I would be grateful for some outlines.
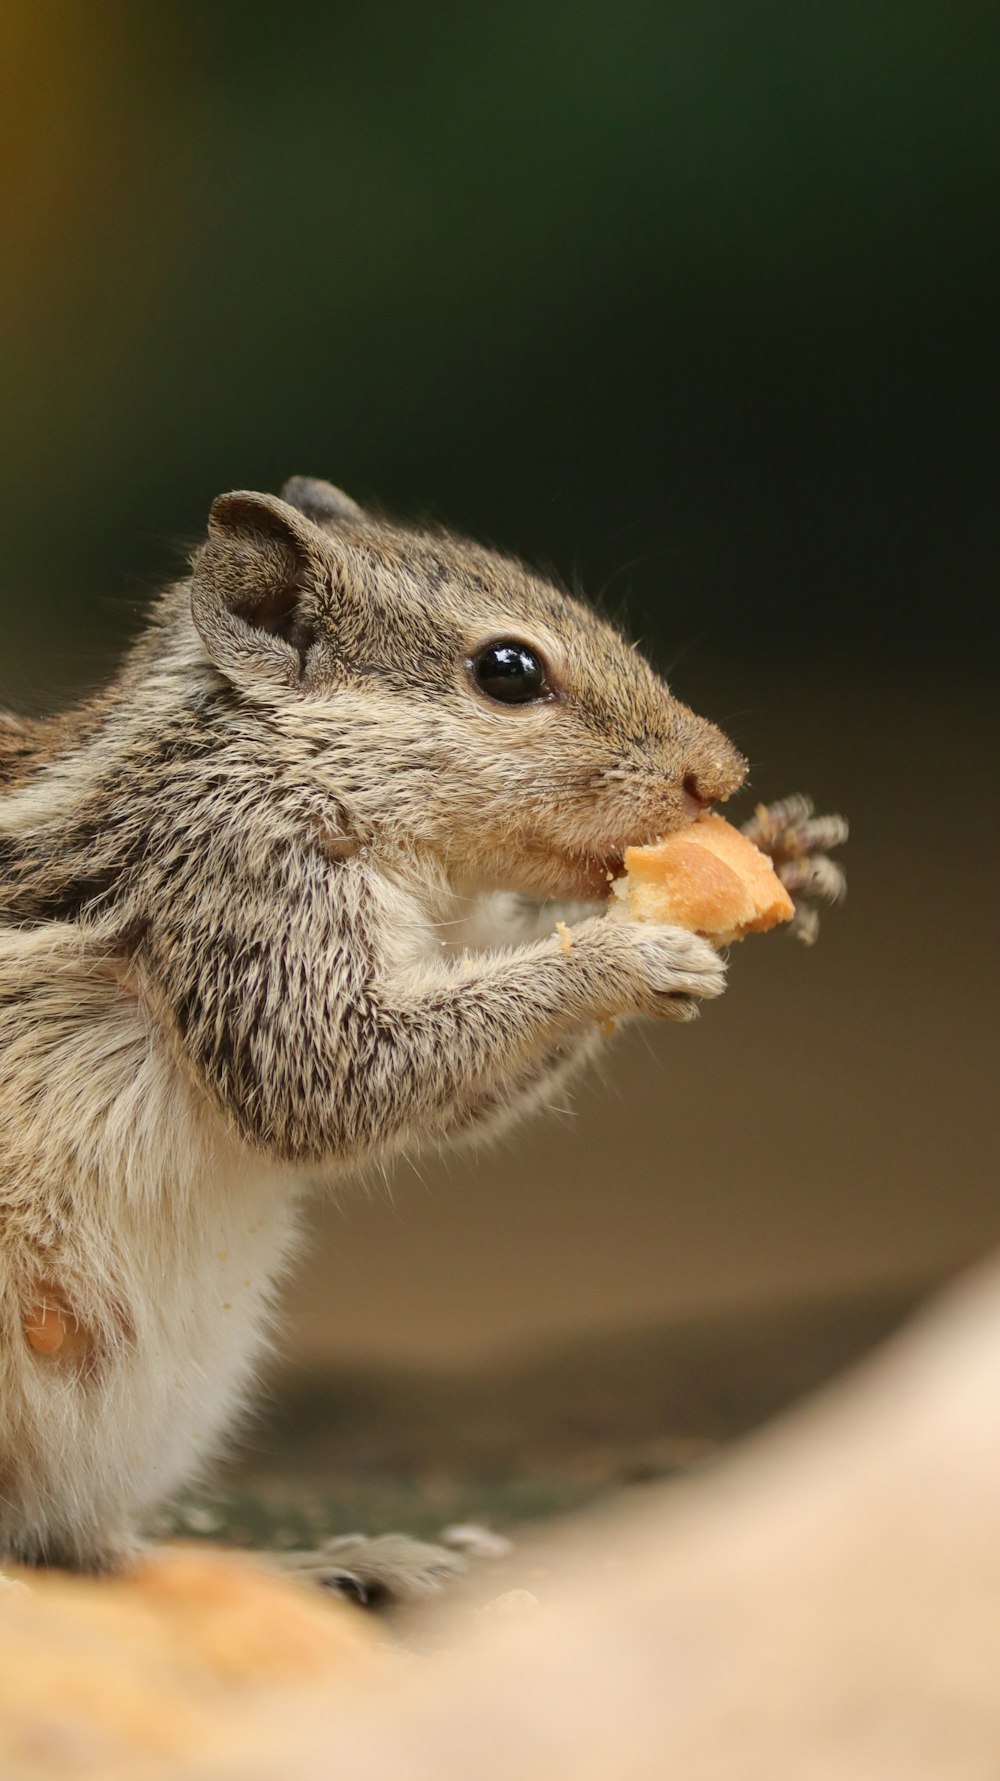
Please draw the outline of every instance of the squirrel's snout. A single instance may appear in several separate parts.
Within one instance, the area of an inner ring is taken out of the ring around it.
[[[744,783],[748,769],[747,762],[723,734],[712,726],[705,725],[707,735],[699,736],[696,747],[690,750],[688,762],[680,777],[683,794],[701,809],[728,798]]]

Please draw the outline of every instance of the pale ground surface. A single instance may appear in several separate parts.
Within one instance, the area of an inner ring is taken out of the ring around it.
[[[320,1736],[310,1777],[332,1761],[359,1781],[394,1776],[441,1781],[467,1773],[471,1748],[481,1778],[715,1781],[877,1781],[980,1781],[995,1776],[1000,1742],[1000,1389],[1000,1278],[993,1267],[857,1376],[696,1482],[655,1493],[643,1510],[581,1536],[547,1580],[548,1603],[528,1622],[495,1630],[448,1658],[431,1681],[376,1718],[368,1711]]]

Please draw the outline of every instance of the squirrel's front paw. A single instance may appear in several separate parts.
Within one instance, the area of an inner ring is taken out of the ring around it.
[[[622,936],[630,952],[629,963],[636,982],[637,992],[632,1009],[675,1020],[691,1020],[699,1011],[699,1000],[719,996],[725,988],[725,964],[707,940],[680,927],[622,923],[613,930]]]
[[[815,816],[813,801],[804,795],[795,795],[766,806],[758,806],[753,817],[743,827],[743,834],[772,859],[775,871],[793,898],[796,912],[789,931],[806,944],[813,944],[820,928],[817,902],[832,903],[844,898],[847,881],[842,867],[827,856],[830,850],[843,844],[848,836],[848,824],[841,815]]]

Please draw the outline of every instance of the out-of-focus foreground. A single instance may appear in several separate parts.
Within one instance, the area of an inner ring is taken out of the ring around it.
[[[996,1685],[1000,1559],[994,1524],[1000,1485],[1000,1277],[994,1269],[943,1304],[855,1379],[757,1440],[705,1479],[655,1491],[641,1510],[582,1528],[564,1548],[533,1555],[543,1601],[472,1620],[466,1602],[423,1621],[419,1653],[405,1662],[370,1648],[362,1633],[276,1582],[255,1585],[228,1561],[160,1560],[146,1584],[78,1583],[0,1598],[0,1753],[8,1781],[37,1781],[55,1772],[94,1781],[114,1775],[261,1781],[349,1774],[357,1781],[459,1781],[473,1771],[486,1780],[644,1781],[663,1776],[781,1781],[905,1774],[909,1781],[980,1781],[993,1773],[1000,1722]],[[45,1680],[58,1683],[63,1707],[56,1712]]]

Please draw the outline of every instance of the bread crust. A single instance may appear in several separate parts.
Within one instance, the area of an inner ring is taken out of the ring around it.
[[[793,918],[793,900],[773,869],[771,861],[748,838],[716,814],[704,814],[688,827],[651,846],[628,848],[624,855],[625,875],[614,882],[610,913],[614,919],[682,926],[721,946],[754,932],[762,932]]]

